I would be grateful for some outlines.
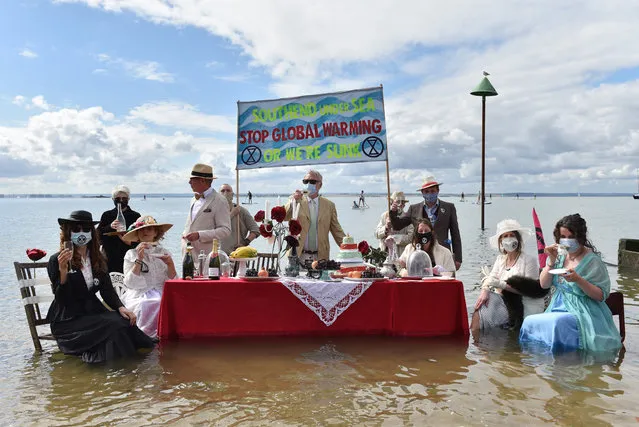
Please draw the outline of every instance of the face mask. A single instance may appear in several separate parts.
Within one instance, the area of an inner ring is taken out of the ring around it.
[[[424,192],[423,197],[426,203],[428,203],[432,204],[436,202],[438,198],[438,193],[425,193]]]
[[[501,240],[501,249],[507,252],[512,252],[516,250],[518,246],[518,241],[516,238],[512,237],[508,237]]]
[[[317,192],[316,185],[317,184],[308,183],[307,186],[307,190],[309,194],[315,194]]]
[[[425,233],[418,233],[417,235],[418,243],[420,243],[423,247],[427,245],[428,243],[432,241],[432,232],[429,232]]]
[[[116,207],[117,209],[118,202],[121,206],[121,209],[125,209],[128,205],[128,201],[122,200],[121,201],[119,200],[113,199],[114,204]]]
[[[232,203],[233,201],[233,196],[234,194],[230,192],[226,192],[225,195],[226,199],[230,202]]]
[[[580,246],[577,240],[578,239],[570,238],[562,238],[559,240],[559,244],[566,247],[566,249],[569,253],[573,253],[577,251],[578,250]]]
[[[92,237],[91,232],[71,232],[71,240],[75,246],[84,246],[88,244],[92,239]]]

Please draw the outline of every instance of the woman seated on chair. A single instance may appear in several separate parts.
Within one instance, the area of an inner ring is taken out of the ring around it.
[[[124,263],[124,284],[127,289],[122,296],[122,301],[137,315],[139,328],[152,338],[157,338],[158,319],[161,299],[164,284],[166,280],[178,278],[173,260],[170,254],[158,244],[172,224],[158,224],[152,216],[143,216],[130,226],[128,233],[123,236],[123,240],[128,243],[141,242],[135,249],[131,249],[125,254]]]
[[[555,285],[555,291],[549,306],[544,313],[531,316],[525,319],[521,329],[519,339],[521,343],[535,342],[549,347],[554,351],[582,349],[597,352],[618,350],[621,346],[621,338],[612,318],[612,314],[605,301],[610,293],[610,281],[607,269],[595,247],[588,239],[586,222],[578,213],[561,218],[557,223],[553,233],[556,243],[545,248],[549,260],[540,275],[541,286],[545,288]],[[564,268],[566,272],[554,271],[550,274],[550,269]]]
[[[68,218],[59,218],[60,231],[60,251],[51,256],[48,265],[48,272],[55,298],[48,311],[47,318],[51,323],[51,330],[61,351],[66,354],[80,356],[86,363],[98,363],[132,355],[140,348],[153,348],[153,341],[136,326],[136,316],[122,304],[113,287],[108,273],[106,260],[99,249],[100,244],[94,221],[90,212],[79,210],[72,212]],[[116,311],[109,311],[96,296],[98,290],[106,304]],[[73,242],[73,250],[65,249],[63,244],[68,241]]]
[[[519,328],[523,319],[529,315],[543,312],[544,306],[543,291],[537,281],[539,277],[539,270],[538,263],[535,257],[523,252],[523,237],[530,235],[531,231],[521,226],[519,222],[513,219],[506,219],[497,223],[496,232],[489,240],[492,247],[499,250],[500,254],[495,261],[490,272],[486,269],[482,280],[481,293],[476,302],[471,324],[471,331],[485,330],[496,327],[509,327]],[[532,279],[528,282],[537,289],[538,293],[537,297],[526,296],[518,297],[520,293],[506,282],[515,277]],[[519,316],[514,316],[508,301],[512,301],[511,297],[520,298],[521,312],[515,313]]]
[[[439,275],[443,272],[456,272],[455,265],[451,251],[438,243],[437,237],[428,219],[424,218],[418,224],[414,231],[411,244],[407,245],[398,260],[402,268],[400,272],[400,276],[404,276],[407,274],[406,267],[409,257],[416,249],[417,244],[421,244],[421,250],[425,251],[429,256],[433,266],[433,271],[434,275]]]

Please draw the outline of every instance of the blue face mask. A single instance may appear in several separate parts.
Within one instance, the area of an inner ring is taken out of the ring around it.
[[[309,194],[315,194],[317,192],[316,185],[317,184],[308,183],[307,186],[307,190]]]
[[[81,247],[87,245],[92,239],[91,232],[71,232],[71,241],[72,241],[74,245]]]
[[[423,197],[426,203],[428,203],[432,204],[436,202],[438,198],[438,193],[425,193],[424,192]]]
[[[566,247],[566,249],[569,253],[573,253],[577,251],[578,250],[580,246],[577,240],[578,239],[570,238],[560,238],[559,240],[559,244]]]

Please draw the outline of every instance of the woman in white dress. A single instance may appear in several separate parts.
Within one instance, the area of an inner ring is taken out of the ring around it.
[[[509,314],[502,295],[504,291],[515,293],[519,293],[505,282],[513,276],[521,276],[535,280],[539,280],[539,267],[536,257],[523,253],[523,236],[531,234],[530,230],[523,228],[515,219],[505,219],[497,224],[496,234],[490,238],[490,245],[500,252],[491,270],[482,280],[482,291],[476,303],[471,322],[471,330],[475,331],[497,327],[505,327],[509,325]],[[522,296],[523,312],[524,318],[529,315],[544,312],[544,299]]]
[[[172,224],[158,224],[152,216],[143,216],[130,226],[128,231],[122,239],[127,242],[141,242],[135,249],[131,249],[125,254],[124,263],[124,284],[127,289],[121,297],[124,304],[136,314],[139,328],[152,338],[157,338],[158,318],[163,287],[166,280],[178,278],[173,260],[170,254],[158,244]]]

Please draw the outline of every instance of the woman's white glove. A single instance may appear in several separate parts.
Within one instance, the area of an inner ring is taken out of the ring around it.
[[[441,276],[441,273],[447,271],[444,267],[439,265],[435,265],[433,268],[433,275],[436,275]]]

